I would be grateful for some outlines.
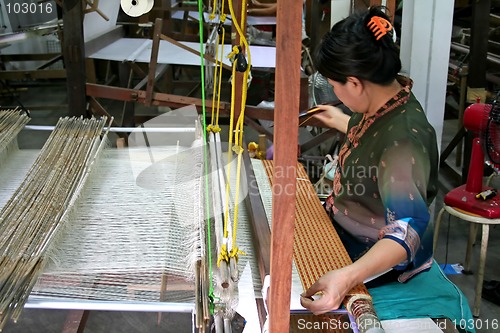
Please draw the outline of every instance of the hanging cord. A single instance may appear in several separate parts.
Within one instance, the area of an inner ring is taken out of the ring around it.
[[[228,57],[233,60],[232,73],[233,82],[232,87],[232,97],[229,139],[228,160],[229,165],[232,159],[232,152],[236,153],[238,157],[237,167],[235,195],[235,203],[233,217],[233,227],[231,249],[227,257],[238,259],[238,254],[245,254],[237,248],[236,242],[238,225],[239,196],[241,177],[241,165],[243,149],[243,136],[244,114],[245,110],[248,86],[248,80],[251,67],[251,56],[248,43],[239,23],[236,19],[233,6],[231,1],[229,1],[229,8],[235,29],[237,30],[240,40],[240,46],[234,46]],[[234,104],[236,92],[235,84],[236,76],[236,71],[243,72],[243,81],[241,95],[241,106],[239,117],[236,123],[234,134],[231,126],[234,122]],[[241,22],[244,22],[246,17],[247,1],[243,0],[241,6]],[[224,230],[225,237],[228,237],[228,230],[227,217],[225,217]],[[229,186],[226,186],[226,204],[229,203]],[[248,64],[242,52],[244,46],[248,56]],[[228,182],[230,179],[230,168],[228,168]],[[226,211],[228,214],[228,205],[226,205]],[[234,146],[232,145],[233,141],[233,133],[234,135]]]
[[[204,58],[201,55],[200,60],[201,70],[200,69],[202,90],[201,91],[202,97],[202,110],[203,138],[204,146],[203,144],[204,164],[204,174],[208,176],[208,166],[207,159],[208,161],[207,150],[207,139],[206,132],[207,134],[206,114],[206,102],[205,97]],[[208,177],[205,176],[205,205],[207,221],[207,246],[210,246],[211,242],[210,214],[209,191],[209,184]],[[198,0],[199,24],[200,55],[204,54],[204,42],[203,31],[204,27],[203,24],[204,20],[203,13],[203,0]],[[209,282],[209,297],[211,302],[210,309],[212,312],[213,306],[214,290],[212,281],[213,281],[212,261],[211,254],[211,250],[207,251],[208,260]]]
[[[211,119],[211,124],[207,128],[207,132],[217,133],[221,131],[221,129],[219,126],[220,102],[221,98],[221,92],[223,55],[220,51],[221,46],[225,38],[225,29],[223,26],[223,20],[225,20],[225,15],[223,15],[217,29],[217,37],[215,53],[215,58],[216,62],[214,70],[214,81],[212,98]]]

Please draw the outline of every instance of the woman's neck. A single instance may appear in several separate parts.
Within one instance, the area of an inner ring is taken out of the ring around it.
[[[399,92],[402,88],[401,84],[395,79],[391,84],[382,86],[382,85],[372,83],[368,83],[367,87],[370,100],[369,106],[367,111],[365,115],[368,117],[372,116],[392,98]]]

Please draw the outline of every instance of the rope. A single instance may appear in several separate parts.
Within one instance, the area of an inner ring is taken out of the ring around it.
[[[225,29],[223,26],[223,18],[225,21],[225,14],[220,22],[217,30],[218,34],[216,45],[215,55],[216,65],[215,63],[214,77],[215,83],[214,81],[212,100],[212,112],[211,123],[206,130],[213,133],[217,133],[221,131],[219,124],[220,105],[222,76],[222,52],[218,52],[225,39]],[[220,60],[218,59],[220,54]],[[216,113],[214,108],[214,107],[216,108]]]
[[[207,152],[206,148],[207,144],[207,139],[206,135],[207,131],[206,116],[205,82],[204,73],[204,60],[203,56],[200,56],[200,65],[201,83],[202,87],[201,91],[202,95],[202,112],[203,134],[204,174],[208,175]],[[208,226],[206,240],[209,247],[211,243],[210,213],[209,194],[209,182],[208,177],[205,177],[205,206]],[[203,32],[204,27],[203,24],[204,20],[203,13],[203,0],[198,0],[199,24],[200,55],[204,55],[203,39],[204,41]],[[211,251],[207,251],[208,260],[209,282],[209,297],[213,299],[213,285],[211,282],[213,279]]]
[[[231,249],[228,256],[237,260],[239,255],[244,253],[238,249],[236,243],[238,224],[239,198],[239,194],[241,178],[241,164],[243,149],[243,136],[244,114],[245,110],[248,86],[248,80],[251,67],[251,56],[248,43],[239,23],[237,22],[233,6],[231,1],[229,1],[229,8],[234,25],[240,38],[240,46],[233,46],[232,51],[227,57],[233,60],[232,73],[233,82],[231,96],[231,109],[228,156],[228,164],[232,159],[232,153],[235,152],[238,159],[236,181],[236,186],[235,203],[233,219],[233,231]],[[242,92],[239,118],[237,120],[234,133],[232,128],[234,121],[234,103],[236,92],[236,87],[235,82],[237,70],[243,71],[243,77]],[[243,0],[241,6],[241,19],[244,23],[246,16],[247,1]],[[225,237],[228,237],[228,219],[225,215],[224,232]],[[248,59],[248,63],[244,64],[244,57],[242,53],[243,47],[247,51]],[[226,187],[226,204],[228,204],[229,194],[229,183]],[[230,168],[228,171],[228,179],[230,179]],[[233,141],[233,133],[235,146],[232,145]],[[226,213],[228,213],[228,206],[226,206]],[[240,67],[244,65],[244,68]]]

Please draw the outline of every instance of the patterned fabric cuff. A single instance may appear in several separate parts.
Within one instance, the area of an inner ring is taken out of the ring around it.
[[[404,219],[394,220],[380,230],[379,235],[379,239],[385,238],[389,238],[394,240],[400,244],[406,249],[408,256],[407,260],[396,267],[397,268],[402,268],[406,267],[409,263],[413,261],[418,248],[420,244],[420,238],[417,232],[411,227],[410,222],[413,220],[410,218],[402,218]]]

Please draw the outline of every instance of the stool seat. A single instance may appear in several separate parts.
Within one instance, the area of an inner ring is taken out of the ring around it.
[[[487,200],[478,199],[474,196],[478,193],[474,193],[466,190],[466,185],[462,185],[448,192],[444,198],[444,203],[447,205],[470,214],[474,214],[489,219],[500,219],[500,194],[493,197]],[[492,187],[484,186],[481,191],[494,190]],[[486,222],[477,222],[481,224]]]
[[[485,210],[481,208],[475,208],[470,211],[463,209],[464,205],[460,205],[460,207],[449,206],[447,200],[436,218],[433,243],[434,252],[436,248],[439,232],[439,227],[441,222],[442,216],[445,211],[454,216],[460,219],[471,223],[469,230],[469,235],[465,260],[464,271],[470,271],[470,262],[473,244],[474,244],[478,226],[481,225],[482,229],[481,245],[479,266],[476,280],[475,293],[475,297],[473,309],[473,316],[478,317],[480,312],[480,308],[484,275],[489,234],[489,226],[492,225],[500,224],[500,218],[490,218],[477,214],[477,212],[485,212]],[[477,204],[487,202],[473,198],[475,199]],[[500,205],[495,208],[500,212]]]

